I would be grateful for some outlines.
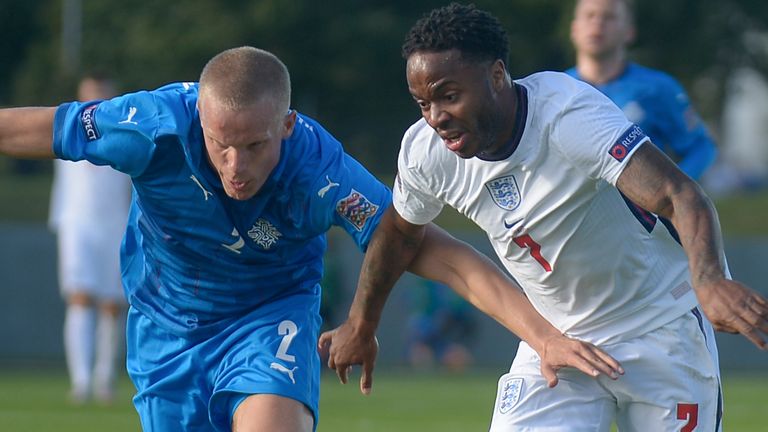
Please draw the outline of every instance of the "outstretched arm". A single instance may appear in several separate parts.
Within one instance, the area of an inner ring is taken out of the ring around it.
[[[624,372],[619,363],[603,351],[591,344],[566,337],[539,314],[517,284],[500,270],[497,265],[469,245],[454,238],[435,225],[429,225],[420,252],[410,267],[410,271],[421,276],[441,282],[449,286],[480,310],[493,318],[532,347],[541,356],[541,371],[551,388],[558,384],[556,371],[567,366],[574,367],[587,374],[595,377],[602,373],[615,379]]]
[[[368,246],[361,269],[358,285],[346,322],[335,329],[321,335],[317,346],[321,351],[330,350],[328,366],[336,371],[342,383],[346,383],[349,369],[353,365],[362,364],[362,374],[360,384],[362,393],[369,394],[372,386],[372,373],[378,349],[378,344],[375,335],[385,303],[393,286],[411,263],[419,249],[424,233],[424,227],[410,224],[398,216],[392,205],[384,213]]]
[[[489,259],[434,225],[419,226],[408,223],[391,208],[382,220],[366,255],[358,288],[347,321],[336,329],[322,334],[318,345],[322,349],[329,349],[329,367],[334,368],[342,382],[346,383],[349,366],[362,363],[361,392],[369,394],[372,384],[372,372],[378,348],[375,338],[375,334],[384,304],[393,285],[406,268],[418,275],[445,283],[484,312],[491,316],[531,345],[542,356],[541,369],[550,386],[557,385],[556,371],[565,366],[575,367],[593,376],[603,373],[615,379],[623,370],[615,360],[593,345],[567,338],[539,315],[519,288],[508,278]]]
[[[52,146],[53,124],[56,108],[33,108],[16,108],[0,109],[0,153],[13,157],[24,158],[55,158]]]
[[[684,174],[662,153],[651,143],[645,143],[631,158],[618,180],[617,187],[630,199],[643,208],[670,220],[677,231],[682,245],[688,257],[692,283],[698,299],[704,312],[716,330],[732,333],[741,333],[761,349],[768,349],[764,336],[768,332],[768,300],[744,285],[726,278],[724,256],[719,222],[714,207],[698,185]]]

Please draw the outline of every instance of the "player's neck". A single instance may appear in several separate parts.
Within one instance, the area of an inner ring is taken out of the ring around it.
[[[623,73],[627,64],[626,54],[621,51],[608,56],[600,57],[589,56],[584,54],[578,55],[577,64],[576,68],[581,79],[592,84],[599,85],[612,81]]]
[[[500,98],[500,102],[497,108],[500,112],[504,113],[503,117],[509,119],[515,119],[511,121],[504,122],[505,128],[500,131],[497,138],[498,142],[491,147],[486,149],[477,155],[480,159],[487,160],[500,160],[509,156],[517,145],[513,140],[517,128],[522,127],[519,121],[524,123],[525,119],[520,119],[519,112],[519,98],[517,85],[512,81],[510,86],[504,90]]]

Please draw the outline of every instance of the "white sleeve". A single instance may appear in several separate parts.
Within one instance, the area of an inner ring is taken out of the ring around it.
[[[639,127],[628,120],[622,111],[608,98],[592,87],[587,87],[574,95],[565,106],[559,117],[554,123],[553,138],[555,145],[572,163],[594,179],[602,178],[615,185],[627,162],[638,148],[649,139]]]
[[[444,205],[434,194],[423,175],[422,171],[424,167],[419,162],[424,162],[425,158],[413,157],[409,151],[412,147],[408,144],[412,137],[409,129],[404,138],[398,160],[398,172],[393,190],[393,205],[399,215],[412,224],[423,225],[428,223],[438,216]]]

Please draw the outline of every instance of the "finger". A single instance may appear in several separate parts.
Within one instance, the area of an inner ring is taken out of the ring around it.
[[[600,373],[600,372],[591,362],[587,360],[584,354],[573,352],[570,356],[566,357],[569,358],[563,366],[571,367],[575,368],[588,375],[593,377],[597,377]],[[586,354],[590,357],[594,357],[590,354]]]
[[[594,347],[594,354],[605,367],[607,367],[607,372],[606,370],[602,370],[603,373],[605,373],[613,378],[618,378],[618,375],[623,375],[625,372],[620,362],[604,351],[600,348]]]
[[[551,388],[555,387],[559,381],[555,369],[548,365],[541,364],[541,371],[542,375],[547,382],[547,387]]]
[[[768,303],[765,299],[758,295],[754,295],[748,303],[750,309],[756,316],[755,321],[753,322],[756,327],[760,328],[761,331],[768,334]]]
[[[768,344],[759,331],[753,327],[750,327],[746,330],[741,331],[739,332],[759,348],[762,350],[768,349]]]
[[[758,330],[747,322],[744,318],[737,316],[734,320],[733,327],[759,348],[763,350],[768,349],[768,346]]]
[[[768,298],[766,298],[758,294],[754,294],[752,297],[755,303],[763,307],[763,310],[768,310]]]
[[[326,331],[321,334],[318,340],[318,350],[324,349],[322,348],[331,345],[333,335],[333,331]]]
[[[741,332],[745,337],[762,350],[768,350],[768,342],[765,341],[758,331],[752,329],[746,332]]]
[[[360,382],[360,389],[363,394],[367,396],[372,392],[373,372],[374,367],[373,362],[364,362]]]
[[[351,366],[345,365],[337,365],[336,370],[337,375],[339,379],[342,384],[346,384],[348,380],[348,373]]]
[[[330,347],[330,342],[328,341],[324,341],[320,340],[318,341],[317,350],[320,357],[325,357],[329,355]]]

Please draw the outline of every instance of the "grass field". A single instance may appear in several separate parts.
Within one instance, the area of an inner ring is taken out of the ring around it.
[[[398,373],[377,374],[372,396],[364,397],[359,394],[355,381],[343,387],[332,374],[325,375],[322,384],[320,432],[462,432],[487,430],[497,377],[493,372],[478,372],[459,376],[455,375]],[[63,371],[23,371],[5,370],[0,373],[0,431],[9,432],[55,431],[60,432],[88,432],[92,431],[131,432],[140,430],[138,419],[130,402],[132,386],[126,379],[121,380],[119,398],[115,405],[107,407],[98,405],[72,406],[66,400],[67,380]],[[724,376],[725,409],[725,431],[746,432],[764,432],[768,423],[768,375],[731,375]]]

